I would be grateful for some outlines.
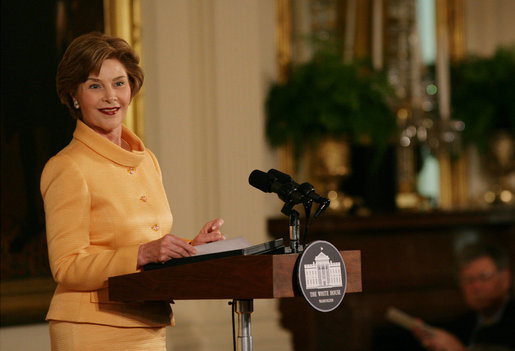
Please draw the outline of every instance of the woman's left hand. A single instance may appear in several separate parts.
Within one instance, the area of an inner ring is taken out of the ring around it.
[[[202,228],[197,236],[191,241],[191,245],[195,246],[207,243],[221,240],[225,240],[225,236],[221,232],[221,227],[225,221],[220,218],[207,222]]]

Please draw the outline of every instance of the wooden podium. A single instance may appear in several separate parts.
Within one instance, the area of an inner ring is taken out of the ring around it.
[[[301,296],[295,284],[295,265],[299,254],[266,255],[237,256],[181,265],[120,276],[110,277],[108,283],[110,300],[127,302],[136,301],[161,301],[207,299],[225,299],[236,300],[236,312],[238,316],[238,350],[243,351],[252,350],[252,339],[250,331],[250,314],[252,313],[253,299],[260,298],[279,298]],[[346,267],[347,281],[346,293],[362,292],[361,275],[361,253],[358,249],[348,251],[340,251]]]

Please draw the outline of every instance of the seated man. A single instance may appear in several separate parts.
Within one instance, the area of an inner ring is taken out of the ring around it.
[[[499,248],[474,244],[467,247],[463,250],[458,258],[460,285],[465,301],[472,311],[458,319],[448,331],[434,327],[429,333],[416,325],[412,330],[414,334],[427,349],[437,351],[487,350],[515,350],[515,303],[510,295],[511,275],[509,257]]]

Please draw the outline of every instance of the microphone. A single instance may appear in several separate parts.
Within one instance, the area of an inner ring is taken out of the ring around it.
[[[274,177],[279,181],[282,183],[286,183],[291,182],[293,181],[291,177],[288,175],[275,169],[270,169],[268,172],[268,174],[272,175]]]
[[[297,190],[296,183],[292,182],[284,183],[280,181],[274,176],[271,174],[263,172],[259,170],[253,170],[249,177],[249,184],[258,189],[264,192],[271,193],[276,193],[280,199],[288,203],[293,204],[302,203],[303,195]]]
[[[317,194],[314,190],[314,186],[307,182],[301,184],[297,184],[290,176],[275,169],[270,169],[267,173],[273,176],[279,181],[285,183],[290,182],[294,184],[297,188],[303,195],[308,197],[315,202],[320,204],[329,200]]]
[[[252,171],[249,177],[249,184],[258,189],[264,192],[269,193],[271,192],[271,186],[273,181],[273,177],[266,173],[259,170],[255,170],[253,171]]]
[[[306,200],[301,201],[303,202],[311,200],[319,204],[318,208],[314,215],[315,220],[329,205],[330,200],[321,196],[314,191],[314,186],[307,182],[303,183],[300,185],[295,182],[290,176],[275,169],[271,169],[267,172],[274,177],[279,181],[283,183],[291,183],[303,196]]]
[[[249,177],[249,184],[262,191],[268,193],[272,192],[277,194],[281,200],[285,202],[281,212],[290,217],[290,242],[291,252],[299,252],[299,232],[300,224],[299,213],[292,208],[298,204],[302,203],[306,212],[306,219],[308,219],[313,201],[317,202],[319,205],[314,217],[315,220],[329,205],[330,201],[324,198],[315,192],[313,185],[306,183],[300,185],[293,180],[290,176],[275,169],[270,169],[267,173],[257,170],[252,171]],[[306,223],[303,242],[304,242],[309,224]]]

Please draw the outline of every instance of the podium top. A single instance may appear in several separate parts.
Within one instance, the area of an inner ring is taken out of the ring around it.
[[[188,264],[205,261],[234,256],[249,255],[260,255],[268,253],[278,253],[281,249],[284,253],[284,249],[283,238],[259,244],[241,248],[228,250],[216,251],[209,253],[176,259],[171,259],[163,263],[150,263],[144,266],[145,271],[157,269],[162,269],[168,267],[176,266],[184,264]],[[215,246],[221,244],[228,243],[233,240],[241,239],[245,241],[247,240],[240,237],[239,238],[229,239],[201,245],[200,247],[211,245]],[[198,246],[196,250],[200,250]]]
[[[127,302],[138,301],[168,301],[185,299],[241,299],[274,298],[301,296],[294,284],[294,269],[299,254],[236,256],[147,271],[126,275],[110,277],[108,283],[110,300]],[[361,275],[361,253],[358,249],[348,251],[340,251],[344,260],[347,271],[347,293],[362,292]]]

